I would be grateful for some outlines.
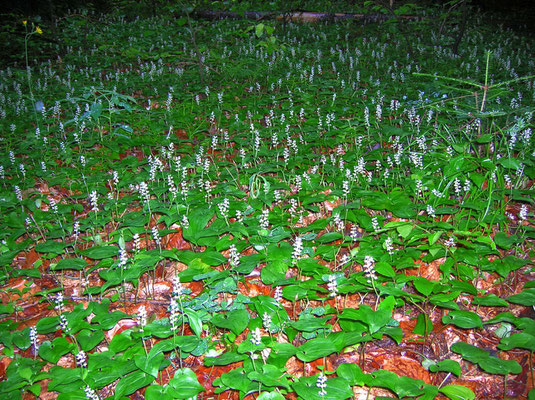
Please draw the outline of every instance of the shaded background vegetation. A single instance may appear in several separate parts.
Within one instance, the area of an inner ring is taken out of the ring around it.
[[[227,0],[221,1],[199,0],[135,0],[25,0],[16,2],[0,0],[0,68],[7,65],[22,67],[25,30],[20,21],[26,19],[43,27],[46,34],[31,40],[31,54],[37,60],[44,61],[61,56],[63,48],[69,44],[56,30],[69,16],[75,15],[81,17],[80,24],[97,23],[96,16],[101,14],[120,15],[128,19],[140,17],[152,17],[163,14],[179,16],[194,10],[219,10],[236,12],[253,11],[274,11],[282,13],[297,11],[324,12],[374,12],[373,5],[383,5],[383,13],[392,2],[394,11],[410,3],[421,13],[451,13],[449,23],[458,27],[463,25],[463,17],[468,16],[468,24],[477,19],[487,22],[491,25],[502,25],[513,30],[515,34],[531,36],[535,35],[535,8],[532,0],[442,0],[438,1],[424,0],[375,0],[371,1],[359,0],[275,0],[267,2],[262,0]],[[400,29],[400,35],[406,35],[412,27]]]

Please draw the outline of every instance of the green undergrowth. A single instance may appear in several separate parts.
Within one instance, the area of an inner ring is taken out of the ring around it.
[[[497,375],[505,398],[510,397],[507,382],[532,366],[535,339],[533,265],[533,189],[535,152],[532,137],[534,101],[532,42],[476,24],[468,29],[458,55],[422,22],[409,50],[395,23],[384,29],[345,21],[334,24],[266,23],[269,28],[238,21],[191,21],[196,32],[194,44],[185,18],[108,19],[87,28],[76,15],[63,20],[56,31],[70,42],[63,55],[25,69],[7,68],[0,72],[0,124],[2,131],[0,162],[0,257],[2,358],[6,367],[0,387],[3,400],[53,391],[59,399],[121,399],[141,390],[145,399],[201,399],[210,388],[196,372],[200,366],[222,371],[213,382],[216,394],[228,391],[261,399],[352,399],[355,388],[384,389],[399,399],[475,399],[467,374],[469,368]],[[377,345],[403,348],[412,342],[418,343],[420,367],[431,375],[433,383],[364,365],[365,351]],[[438,354],[428,349],[450,328],[460,338]],[[490,338],[491,345],[478,342],[470,332]]]

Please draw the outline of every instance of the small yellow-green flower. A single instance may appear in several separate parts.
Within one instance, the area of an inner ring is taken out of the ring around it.
[[[43,33],[42,29],[38,26],[36,26],[35,31],[36,33],[41,34]]]
[[[27,20],[23,20],[22,22],[25,27],[27,24]]]

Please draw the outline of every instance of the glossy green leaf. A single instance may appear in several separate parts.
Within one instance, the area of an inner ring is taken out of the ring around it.
[[[85,256],[89,258],[98,260],[113,257],[118,255],[119,251],[118,247],[112,246],[96,246],[80,252]]]
[[[51,270],[63,270],[65,269],[80,270],[86,267],[88,264],[85,260],[77,258],[66,258],[68,259],[64,259],[60,260],[56,265],[51,266]]]
[[[458,377],[460,377],[461,373],[461,369],[460,364],[456,361],[449,359],[445,359],[429,366],[429,370],[432,372],[438,372],[440,371],[445,372],[449,372],[457,376]]]
[[[344,400],[353,397],[353,392],[347,381],[341,378],[331,378],[327,379],[325,391],[325,395],[320,395],[317,385],[317,375],[315,376],[307,377],[303,377],[293,384],[292,387],[301,399],[314,400]]]
[[[429,296],[433,291],[433,290],[437,284],[437,282],[431,281],[425,278],[421,277],[418,277],[413,280],[413,283],[415,287],[421,294],[425,296]]]
[[[488,352],[463,342],[457,342],[451,346],[451,350],[462,355],[463,358],[477,364],[485,371],[492,374],[497,374],[506,375],[510,373],[517,374],[521,372],[522,370],[521,366],[515,360],[504,360],[497,357],[490,356]]]
[[[336,371],[338,376],[344,379],[348,382],[350,386],[359,385],[357,386],[369,385],[371,381],[371,376],[364,373],[358,365],[354,364],[342,363],[344,364],[339,365]]]
[[[426,336],[433,330],[433,325],[431,320],[428,315],[428,314],[423,313],[419,313],[417,318],[417,322],[413,330],[414,333],[419,335]]]
[[[115,389],[115,394],[114,398],[119,400],[122,396],[131,394],[140,389],[148,385],[154,381],[154,377],[140,370],[135,370],[137,371],[132,372],[119,380]]]
[[[468,388],[464,386],[456,385],[447,385],[438,390],[452,400],[472,400],[475,398],[475,394]]]
[[[100,330],[92,331],[88,329],[80,330],[76,336],[77,341],[80,345],[81,349],[87,352],[95,348],[98,344],[104,340],[104,333]]]
[[[176,399],[172,395],[168,393],[168,389],[169,388],[158,385],[149,385],[146,389],[144,393],[144,399],[147,400],[172,400]]]
[[[188,319],[188,322],[193,332],[198,336],[196,337],[200,337],[202,332],[202,321],[198,312],[195,311],[190,308],[186,308],[185,310],[184,308],[184,314],[186,314]]]
[[[461,310],[455,310],[442,317],[442,322],[445,324],[453,324],[459,327],[464,329],[481,328],[483,324],[479,315],[469,311]]]
[[[281,387],[287,390],[291,390],[290,389],[291,382],[281,369],[273,365],[265,364],[261,366],[261,371],[259,370],[248,373],[248,378],[253,381],[259,382],[266,387]]]
[[[277,392],[271,392],[263,391],[257,398],[257,400],[285,400],[284,396]]]
[[[214,381],[213,385],[223,386],[243,392],[247,392],[248,388],[252,382],[246,375],[243,368],[237,368],[225,373],[223,373],[219,379]]]
[[[62,356],[74,350],[74,344],[69,342],[63,337],[56,337],[52,342],[48,341],[44,341],[40,346],[38,352],[40,357],[49,362],[53,364],[56,364]]]
[[[67,245],[64,243],[53,241],[50,240],[43,243],[40,243],[35,246],[35,251],[42,253],[46,253],[61,254],[64,250]]]
[[[165,357],[163,353],[159,352],[152,356],[143,354],[136,355],[134,358],[135,365],[141,370],[147,374],[151,375],[155,378],[157,378],[160,367]]]
[[[238,335],[243,332],[249,323],[250,316],[247,310],[241,309],[218,314],[214,315],[211,321],[214,325],[220,328],[228,329],[236,335]]]
[[[247,357],[242,354],[238,354],[234,352],[224,352],[221,356],[217,357],[204,357],[204,365],[208,367],[214,366],[227,365],[237,362],[243,361]]]
[[[341,233],[337,232],[328,232],[319,237],[318,237],[314,240],[318,243],[323,243],[321,244],[330,243],[340,239],[344,236]]]
[[[518,294],[509,297],[507,300],[512,303],[519,304],[526,306],[535,306],[535,288],[528,288],[530,289],[525,289],[521,292]]]
[[[532,352],[535,352],[535,336],[528,333],[523,332],[519,333],[515,333],[508,337],[503,338],[497,348],[504,350],[510,350],[514,348],[521,348],[529,350]]]
[[[393,268],[389,263],[380,261],[382,262],[377,262],[375,265],[375,270],[378,274],[391,278],[395,278],[396,274]]]
[[[494,294],[489,294],[489,295],[482,297],[474,297],[472,301],[473,304],[478,305],[490,307],[508,307],[509,303],[503,299],[499,297]]]
[[[390,322],[392,314],[391,310],[385,309],[378,309],[377,311],[373,311],[369,305],[363,304],[357,310],[348,308],[344,309],[340,316],[341,319],[349,319],[364,322],[369,328],[369,332],[372,334],[376,332],[385,325]]]
[[[327,338],[317,338],[308,341],[302,345],[298,347],[296,355],[299,360],[306,362],[310,362],[322,357],[327,356],[333,353],[338,351],[338,350],[333,342]]]

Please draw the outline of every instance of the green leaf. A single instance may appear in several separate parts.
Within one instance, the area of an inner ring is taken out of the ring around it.
[[[258,400],[285,400],[285,397],[280,394],[281,393],[275,392],[270,392],[264,391],[255,399]]]
[[[208,367],[215,366],[228,365],[237,362],[243,361],[247,357],[242,354],[238,354],[234,352],[224,352],[221,356],[217,357],[204,357],[204,365]]]
[[[448,385],[438,390],[452,400],[472,400],[475,398],[475,394],[468,388],[463,386],[457,385]]]
[[[432,372],[439,372],[439,371],[452,373],[458,377],[461,375],[461,369],[460,364],[456,361],[450,359],[446,359],[444,360],[438,362],[438,363],[430,365],[428,369]]]
[[[300,398],[308,400],[344,400],[353,397],[353,392],[347,381],[341,378],[331,378],[327,379],[325,390],[326,394],[320,396],[317,384],[318,375],[309,377],[303,377],[293,384],[292,387]]]
[[[280,226],[276,227],[270,231],[268,236],[267,237],[268,241],[271,243],[278,243],[282,241],[282,240],[286,238],[291,237],[291,232],[287,230]]]
[[[338,232],[328,232],[319,237],[318,237],[314,240],[318,243],[324,244],[332,242],[340,239],[344,237],[343,236],[342,234]]]
[[[373,311],[369,305],[363,304],[357,310],[353,309],[347,308],[343,310],[339,317],[341,319],[349,319],[364,322],[369,328],[369,333],[371,334],[375,333],[391,321],[392,311],[385,309],[378,309],[377,311]]]
[[[161,352],[151,355],[139,354],[134,357],[135,365],[140,369],[147,374],[151,375],[155,378],[157,378],[160,367],[165,358],[164,354]]]
[[[505,168],[518,170],[522,167],[521,166],[518,160],[514,158],[509,158],[503,157],[498,160],[499,165],[500,164]]]
[[[76,258],[67,258],[69,259],[64,259],[60,260],[56,265],[52,264],[51,269],[52,270],[63,270],[65,269],[80,270],[84,269],[88,264],[84,259]]]
[[[195,311],[190,308],[186,308],[185,310],[184,308],[184,314],[186,314],[188,318],[188,322],[190,326],[190,327],[197,337],[200,337],[202,332],[202,321],[198,312]]]
[[[129,315],[121,311],[116,310],[110,313],[106,312],[104,315],[99,313],[92,319],[92,323],[98,323],[100,329],[104,330],[108,330],[112,328],[119,320],[131,318]]]
[[[336,371],[338,376],[344,379],[348,382],[350,386],[359,385],[357,386],[369,385],[371,380],[371,376],[364,373],[358,365],[354,364],[342,363],[344,364],[339,365]]]
[[[330,327],[330,325],[324,325],[331,317],[329,316],[321,318],[317,318],[309,314],[302,314],[298,321],[291,322],[290,325],[294,328],[299,331],[309,332],[313,332],[317,330]]]
[[[457,353],[462,355],[462,357],[469,361],[476,363],[480,360],[485,358],[489,356],[488,352],[477,347],[463,342],[456,342],[451,346],[451,350]]]
[[[109,350],[114,353],[118,353],[123,351],[134,345],[136,342],[132,337],[132,330],[126,330],[115,335],[112,339],[109,345]]]
[[[397,397],[403,398],[407,396],[415,397],[424,393],[424,381],[406,377],[400,377],[396,374],[390,371],[384,370],[377,370],[371,374],[373,385],[375,386],[387,388],[391,390],[399,396]]]
[[[263,284],[270,285],[276,282],[284,279],[287,271],[289,267],[287,262],[280,260],[275,260],[267,263],[266,266],[261,269],[261,277]]]
[[[29,335],[29,329],[28,327],[21,331],[14,331],[12,334],[12,340],[13,344],[19,348],[19,349],[24,350],[28,349],[31,345],[31,343]],[[1,338],[0,341],[1,343]]]
[[[180,281],[183,282],[189,282],[193,281],[196,276],[202,275],[210,272],[214,270],[210,266],[203,262],[202,262],[200,258],[195,258],[189,263],[189,267],[183,271],[179,273]]]
[[[396,226],[396,230],[400,236],[404,239],[405,239],[409,236],[413,229],[413,224],[411,223],[402,223],[402,225],[400,225]]]
[[[94,259],[103,259],[112,257],[117,256],[119,251],[118,247],[112,246],[95,246],[85,250],[81,251],[81,254],[89,258]]]
[[[245,375],[243,368],[237,368],[226,373],[222,374],[219,380],[215,380],[213,384],[216,385],[221,385],[233,389],[246,393],[252,381]]]
[[[298,347],[296,355],[299,360],[306,362],[310,362],[322,357],[327,356],[338,351],[338,350],[333,341],[327,338],[315,338]]]
[[[426,336],[433,330],[433,325],[431,320],[428,315],[429,314],[424,313],[420,313],[417,318],[417,322],[413,330],[414,333],[419,335]]]
[[[192,370],[188,368],[184,368],[176,371],[173,378],[169,381],[168,388],[167,392],[172,395],[176,399],[186,399],[193,398],[201,392],[205,390],[201,384],[198,381],[196,374]]]
[[[252,255],[242,256],[240,260],[240,264],[232,270],[242,274],[246,275],[251,273],[254,269],[256,267],[261,263],[265,261],[265,256],[262,254],[250,254]]]
[[[509,249],[519,241],[519,238],[515,235],[507,236],[507,234],[503,232],[498,232],[494,237],[494,241],[498,247],[500,247],[504,249]]]
[[[8,304],[4,305],[0,305],[0,315],[5,314],[9,314],[13,313],[15,309],[13,304]]]
[[[255,26],[255,33],[258,38],[259,38],[263,35],[265,26],[263,23],[260,23]]]
[[[59,254],[63,253],[64,250],[67,245],[67,244],[59,242],[53,241],[45,241],[47,242],[37,244],[35,247],[35,251],[42,253],[48,253]]]
[[[224,313],[219,313],[214,316],[211,321],[214,325],[220,328],[228,329],[236,335],[238,335],[246,329],[249,323],[250,316],[247,310],[243,309],[235,310]]]
[[[115,389],[115,394],[114,399],[121,399],[123,396],[131,394],[140,389],[148,385],[154,381],[154,377],[140,370],[137,370],[125,376],[124,378],[120,379]]]
[[[45,360],[53,364],[56,364],[62,356],[74,350],[74,344],[69,342],[63,337],[56,337],[52,342],[48,341],[44,341],[40,346],[38,352],[39,356]]]
[[[163,387],[159,385],[149,385],[145,391],[144,395],[144,399],[147,400],[174,400],[173,396],[167,393],[168,387]],[[84,398],[85,400],[85,395]]]
[[[518,374],[522,372],[522,368],[519,363],[514,360],[502,360],[501,358],[488,356],[488,358],[481,360],[478,364],[482,369],[490,374],[498,374],[503,375],[514,374]]]
[[[472,299],[472,303],[476,305],[486,306],[491,307],[508,307],[509,303],[503,299],[499,297],[494,294],[489,294],[489,295],[482,297],[475,297]]]
[[[275,366],[269,364],[265,364],[261,366],[261,371],[253,371],[247,374],[248,378],[252,380],[260,383],[266,387],[282,387],[289,391],[291,385],[288,376],[285,376],[283,370]]]
[[[425,296],[429,296],[433,291],[433,290],[437,284],[437,282],[433,281],[429,281],[428,279],[421,277],[416,277],[413,281],[414,287],[415,285],[416,290]]]
[[[202,261],[208,265],[213,266],[217,266],[226,263],[228,260],[220,253],[216,251],[212,251],[208,250],[206,251],[205,251],[200,254],[201,258]]]
[[[526,306],[535,306],[535,288],[528,288],[530,289],[525,289],[520,293],[509,297],[507,300],[512,303],[519,304]]]
[[[58,326],[59,320],[57,316],[52,316],[54,317],[46,317],[42,318],[37,322],[36,327],[37,332],[41,334],[45,334],[49,333],[54,332],[56,331]]]
[[[522,369],[519,363],[513,360],[505,360],[495,357],[491,357],[488,352],[463,342],[457,342],[451,346],[451,350],[462,355],[463,358],[469,361],[477,364],[485,371],[492,374],[497,374],[506,375],[510,373],[519,374],[522,370]]]
[[[463,329],[482,328],[483,324],[478,314],[469,311],[461,310],[454,310],[449,313],[442,318],[442,322],[445,324],[453,324]]]
[[[205,229],[207,225],[212,218],[214,214],[209,208],[205,207],[199,207],[190,212],[188,216],[189,222],[188,228],[183,230],[183,235],[184,239],[192,242],[196,244],[200,238],[213,235],[215,233]]]
[[[82,388],[84,383],[81,378],[80,370],[75,368],[66,368],[55,366],[50,369],[50,378],[51,380],[48,386],[48,391],[65,392],[75,391]]]
[[[394,279],[396,275],[395,271],[392,266],[389,263],[382,261],[375,263],[375,270],[378,274]]]
[[[268,358],[267,362],[270,364],[282,369],[286,364],[289,359],[294,356],[297,350],[295,346],[290,343],[280,343],[276,342],[271,345],[271,351]]]
[[[91,350],[97,346],[100,342],[104,340],[104,333],[100,330],[92,331],[88,329],[82,329],[76,336],[77,340],[80,345],[81,349],[87,352]]]
[[[535,336],[524,332],[519,333],[515,333],[508,337],[502,339],[498,347],[503,350],[509,350],[513,348],[521,348],[530,350],[531,352],[535,352]]]

